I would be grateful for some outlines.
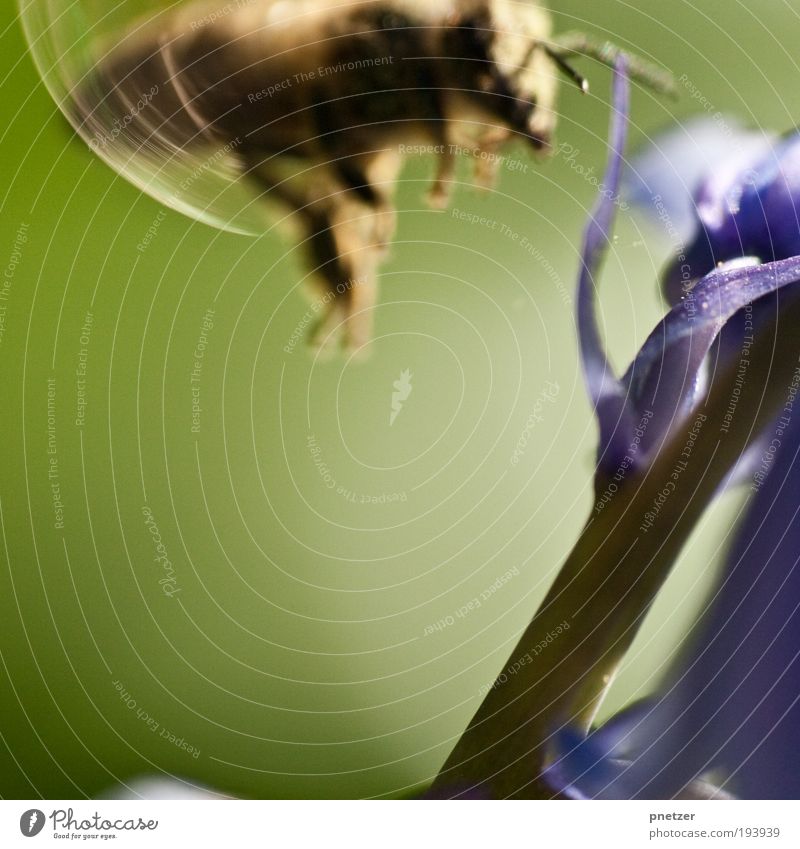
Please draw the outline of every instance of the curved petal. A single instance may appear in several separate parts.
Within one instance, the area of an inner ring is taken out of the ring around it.
[[[712,345],[727,321],[748,304],[800,280],[800,256],[762,265],[753,265],[754,260],[742,260],[717,269],[700,281],[684,301],[672,309],[650,335],[622,380],[627,392],[627,403],[631,409],[630,417],[638,421],[645,412],[652,413],[637,459],[639,465],[646,463],[648,454],[668,436],[670,430],[682,422],[696,403],[704,363]]]
[[[601,266],[610,241],[616,210],[615,198],[619,189],[627,130],[630,101],[627,61],[623,54],[616,60],[613,93],[613,105],[610,135],[610,150],[604,182],[609,191],[601,193],[584,232],[581,253],[581,268],[578,281],[577,318],[582,362],[588,394],[595,410],[600,430],[599,464],[609,469],[615,467],[615,458],[626,448],[619,440],[619,435],[628,433],[630,422],[620,427],[626,416],[624,388],[614,374],[601,338],[596,311],[596,276]]]
[[[682,303],[672,309],[652,332],[621,381],[600,374],[597,383],[601,390],[593,398],[601,426],[598,471],[605,472],[617,468],[627,456],[637,428],[641,431],[640,423],[646,418],[647,424],[637,441],[638,449],[630,467],[645,468],[653,453],[686,418],[702,393],[706,358],[725,323],[745,306],[800,280],[800,256],[763,265],[756,265],[756,259],[743,259],[719,268],[701,280]]]

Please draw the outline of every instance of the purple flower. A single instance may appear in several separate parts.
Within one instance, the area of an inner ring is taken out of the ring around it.
[[[599,344],[594,315],[594,287],[587,284],[597,271],[597,245],[608,239],[608,225],[590,224],[581,285],[581,336],[587,384],[597,412],[601,435],[597,487],[601,492],[611,469],[622,463],[633,425],[647,421],[633,465],[640,476],[655,471],[661,449],[685,429],[686,421],[705,421],[716,373],[738,363],[742,382],[760,379],[748,374],[753,346],[772,348],[790,363],[776,380],[767,379],[761,399],[774,409],[741,445],[752,450],[745,468],[751,472],[749,504],[730,547],[719,585],[658,696],[623,711],[597,730],[564,725],[555,728],[545,778],[554,791],[571,798],[723,798],[732,793],[743,798],[800,798],[800,617],[800,372],[796,331],[800,250],[800,224],[795,201],[800,199],[800,137],[795,131],[774,145],[765,141],[747,155],[722,164],[721,171],[706,178],[696,193],[697,225],[691,246],[668,267],[664,284],[675,305],[645,343],[626,375],[615,379]],[[738,457],[710,461],[708,472],[718,480]],[[624,136],[616,138],[609,173],[618,172]],[[729,417],[738,414],[732,394]],[[732,261],[714,271],[717,261]],[[645,531],[658,532],[654,522]]]
[[[692,237],[683,256],[675,258],[664,273],[664,290],[670,302],[677,303],[696,281],[720,263],[743,257],[754,257],[763,262],[789,258],[800,254],[800,222],[798,204],[800,197],[800,132],[793,130],[781,139],[750,133],[737,136],[731,150],[700,183],[694,194]]]
[[[434,784],[435,795],[548,798],[719,797],[730,791],[743,796],[796,796],[800,791],[800,771],[795,764],[800,724],[800,621],[800,580],[794,567],[800,550],[800,466],[800,401],[794,410],[800,378],[800,299],[800,256],[780,257],[763,213],[780,210],[781,246],[790,251],[793,227],[785,225],[794,183],[779,165],[794,162],[789,138],[747,167],[746,175],[727,165],[695,194],[721,213],[691,222],[695,244],[716,239],[726,263],[692,264],[691,282],[647,339],[625,374],[614,374],[596,320],[596,290],[603,257],[610,244],[627,134],[628,88],[625,58],[616,66],[609,162],[603,192],[585,230],[578,287],[577,320],[585,379],[599,427],[594,509],[549,592]],[[642,621],[699,518],[724,486],[749,474],[753,490],[746,518],[739,527],[720,585],[660,693],[650,701],[632,706],[601,727],[593,727],[597,710]],[[730,239],[731,231],[740,236],[738,253]],[[732,201],[740,186],[739,207]]]
[[[796,216],[794,196],[800,201],[800,135],[794,133],[773,149],[762,139],[757,140],[758,155],[753,159],[753,138],[748,139],[744,164],[736,153],[734,159],[745,171],[732,173],[729,162],[723,162],[723,178],[706,177],[697,193],[697,234],[686,255],[711,250],[713,255],[692,264],[691,285],[682,289],[669,313],[653,331],[626,373],[621,378],[614,377],[600,339],[595,312],[595,278],[609,239],[615,207],[602,196],[586,230],[583,251],[583,268],[579,279],[578,320],[583,363],[589,395],[595,407],[601,431],[598,465],[609,472],[620,462],[645,414],[652,412],[646,434],[637,443],[636,467],[647,466],[653,452],[701,401],[707,357],[725,325],[747,305],[769,297],[798,278],[800,246],[800,226]],[[610,186],[619,186],[627,125],[627,100],[621,99],[612,133],[612,150],[606,178]],[[665,272],[665,288],[670,289],[671,282],[686,260],[682,253]],[[770,241],[766,212],[777,218],[780,238]],[[793,228],[786,225],[790,212]],[[769,259],[780,260],[756,267]],[[678,207],[674,196],[669,206]]]
[[[775,134],[742,129],[731,119],[719,118],[695,121],[655,139],[654,143],[635,157],[626,177],[630,199],[677,238],[673,257],[663,272],[662,287],[670,304],[685,303],[688,310],[696,300],[692,292],[698,281],[721,263],[749,258],[758,263],[792,258],[800,254],[800,131],[795,129],[780,137]],[[740,338],[751,325],[755,327],[774,316],[786,297],[798,297],[797,292],[777,294],[759,299],[747,313],[739,313],[729,323],[727,331],[715,345],[721,358],[737,355],[741,349]],[[710,157],[717,159],[713,169],[706,166]]]

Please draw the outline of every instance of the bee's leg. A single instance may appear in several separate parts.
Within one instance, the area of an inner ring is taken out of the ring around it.
[[[330,314],[320,324],[316,335],[317,343],[323,342],[330,333],[329,327],[332,322],[343,323],[344,343],[352,350],[362,350],[371,339],[372,311],[377,295],[377,273],[395,229],[396,215],[392,201],[393,191],[402,160],[394,150],[383,150],[372,156],[351,160],[352,167],[358,166],[358,172],[350,170],[350,186],[332,198],[325,230],[330,236],[320,233],[316,242],[314,262],[323,269],[328,291]],[[332,252],[326,242],[332,235],[337,262],[322,262]],[[352,182],[363,188],[356,192]],[[363,187],[369,187],[368,196]]]
[[[319,289],[314,305],[319,317],[309,331],[309,342],[317,349],[331,349],[336,340],[342,337],[347,316],[348,300],[347,296],[352,286],[347,260],[339,255],[339,246],[335,237],[332,221],[318,218],[312,225],[308,240],[309,257],[315,281]]]
[[[430,95],[425,112],[428,126],[433,129],[433,135],[438,157],[434,180],[427,194],[427,203],[432,209],[441,210],[446,208],[450,200],[456,173],[457,146],[454,142],[454,130],[455,124],[449,112],[447,100],[444,95],[445,87],[435,76],[429,80]]]
[[[326,348],[341,336],[349,348],[363,347],[369,342],[371,327],[371,308],[375,301],[377,269],[394,231],[395,215],[390,196],[401,161],[395,153],[387,151],[371,159],[364,171],[356,170],[354,163],[345,186],[341,185],[339,168],[333,168],[336,179],[328,179],[328,194],[320,196],[319,182],[313,194],[273,175],[262,163],[252,167],[249,173],[274,198],[294,210],[306,229],[306,244],[315,280],[321,287],[315,307],[320,317],[311,335],[313,344]]]
[[[336,337],[341,337],[345,346],[352,350],[362,349],[371,339],[372,310],[377,294],[377,269],[384,250],[384,246],[376,242],[376,230],[377,214],[374,208],[350,197],[348,192],[343,192],[330,207],[326,215],[317,220],[309,239],[311,259],[323,285],[321,318],[312,333],[312,343],[321,348],[327,348]]]
[[[482,189],[490,189],[495,186],[501,161],[499,151],[502,145],[510,138],[511,132],[503,128],[492,128],[478,140],[478,158],[475,164],[474,175],[475,184]]]
[[[439,155],[434,181],[429,190],[427,197],[427,202],[431,208],[439,210],[445,209],[449,202],[452,190],[452,184],[455,178],[456,162],[456,155],[451,144],[445,140],[440,142],[442,151]]]
[[[387,248],[395,229],[396,218],[392,201],[393,191],[403,159],[392,149],[384,149],[371,154],[339,159],[334,163],[336,171],[347,189],[351,192],[350,198],[360,201],[375,214],[375,220],[371,226],[371,238],[378,247]]]
[[[374,243],[382,252],[384,256],[388,252],[388,248],[396,228],[396,214],[393,201],[393,197],[397,179],[402,165],[402,158],[397,151],[391,149],[383,151],[372,157],[371,161],[366,165],[365,170],[370,183],[374,188],[376,200],[373,206],[374,218],[373,225]]]
[[[335,337],[337,328],[344,322],[344,300],[337,300],[337,286],[344,291],[348,272],[342,266],[331,214],[333,204],[331,198],[314,198],[304,185],[282,176],[263,162],[254,159],[245,161],[247,177],[262,189],[264,200],[274,202],[289,210],[300,224],[305,234],[305,247],[312,266],[312,279],[318,289],[313,309],[321,315],[310,335],[315,339],[326,339]]]

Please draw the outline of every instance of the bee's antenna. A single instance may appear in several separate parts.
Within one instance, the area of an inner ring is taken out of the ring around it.
[[[638,56],[631,54],[610,42],[599,40],[580,32],[571,32],[558,37],[545,48],[550,56],[558,63],[564,62],[564,56],[587,56],[596,60],[609,67],[614,67],[617,57],[624,51],[628,58],[628,71],[630,78],[640,82],[654,91],[674,97],[676,96],[675,82],[672,74]]]
[[[559,69],[563,73],[577,85],[584,94],[589,92],[589,81],[567,62],[559,52],[548,45],[544,45],[545,51],[548,55],[555,63]]]
[[[513,75],[514,78],[519,77],[522,73],[529,65],[533,56],[537,49],[543,48],[548,55],[565,75],[576,83],[583,93],[587,93],[589,89],[588,81],[575,69],[567,62],[558,50],[537,40],[533,40]]]

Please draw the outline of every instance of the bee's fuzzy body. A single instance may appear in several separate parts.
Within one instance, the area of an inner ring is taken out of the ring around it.
[[[550,15],[536,3],[499,0],[233,0],[226,6],[192,2],[139,26],[117,44],[100,51],[91,73],[73,92],[84,137],[102,137],[107,146],[109,124],[122,128],[112,140],[153,157],[171,158],[189,150],[225,148],[234,164],[268,197],[292,208],[305,228],[313,268],[330,296],[330,311],[319,337],[342,323],[349,344],[359,346],[369,338],[369,315],[377,266],[395,228],[392,195],[404,149],[421,144],[437,149],[441,158],[429,199],[435,206],[445,206],[457,147],[490,152],[514,135],[540,149],[548,146],[555,123],[556,67],[541,46],[550,36]],[[484,165],[494,157],[480,157],[485,172],[475,171],[484,183],[492,180]]]

